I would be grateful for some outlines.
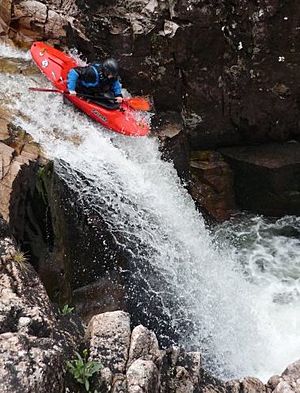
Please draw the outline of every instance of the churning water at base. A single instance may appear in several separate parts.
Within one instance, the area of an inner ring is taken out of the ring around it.
[[[70,107],[63,105],[61,96],[42,93],[28,93],[27,86],[45,84],[44,78],[37,74],[30,77],[17,74],[11,75],[2,73],[0,77],[0,92],[3,101],[8,103],[15,116],[15,122],[31,134],[55,162],[56,170],[89,206],[91,210],[100,211],[116,241],[131,257],[135,264],[134,275],[143,274],[143,267],[148,264],[164,284],[150,278],[146,283],[148,292],[161,299],[162,306],[166,314],[170,315],[174,329],[180,332],[182,344],[193,350],[199,350],[204,354],[206,365],[215,375],[225,378],[249,375],[266,378],[275,373],[279,373],[288,363],[300,357],[299,316],[299,302],[296,294],[299,274],[299,244],[294,237],[293,247],[285,248],[286,244],[270,232],[269,242],[255,242],[251,237],[255,230],[246,225],[248,231],[243,238],[240,228],[230,224],[220,228],[214,236],[206,229],[202,218],[196,210],[193,201],[182,186],[172,165],[162,161],[157,142],[154,138],[129,138],[107,131]],[[286,287],[287,280],[293,289],[289,295],[279,291],[275,297],[274,287]],[[282,261],[288,254],[293,266],[293,275]],[[275,275],[271,266],[281,265],[281,274]],[[234,239],[245,240],[241,246],[232,244]],[[65,167],[72,168],[66,177]]]

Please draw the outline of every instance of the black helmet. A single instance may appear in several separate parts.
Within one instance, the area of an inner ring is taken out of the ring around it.
[[[108,58],[110,59],[106,59],[103,63],[103,68],[105,72],[106,75],[111,74],[114,76],[112,77],[117,77],[119,69],[118,64],[116,60],[112,58]]]

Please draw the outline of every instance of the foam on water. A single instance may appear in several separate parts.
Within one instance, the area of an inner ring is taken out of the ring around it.
[[[0,40],[0,58],[13,59],[21,59],[27,61],[31,60],[30,52],[28,51],[24,51],[14,47],[5,42]]]
[[[299,319],[292,314],[293,302],[280,305],[274,303],[272,293],[260,278],[261,271],[254,272],[256,264],[244,263],[254,258],[251,248],[243,253],[238,253],[229,245],[221,250],[216,247],[217,243],[205,227],[203,220],[196,210],[193,201],[182,186],[172,165],[162,161],[157,142],[154,138],[127,138],[104,129],[70,107],[62,105],[62,97],[52,94],[19,95],[20,84],[23,88],[34,82],[21,75],[15,76],[0,75],[0,96],[9,96],[11,109],[15,114],[15,122],[29,132],[43,147],[49,156],[55,160],[56,169],[70,186],[79,192],[80,198],[88,200],[90,208],[101,212],[116,240],[132,257],[136,264],[136,272],[142,274],[142,266],[148,262],[163,278],[166,284],[163,288],[156,282],[148,281],[148,290],[161,297],[166,312],[172,316],[174,328],[180,331],[188,320],[192,329],[183,336],[182,341],[188,348],[201,350],[205,356],[207,366],[218,376],[225,377],[252,375],[264,378],[279,372],[300,353],[300,340],[295,334]],[[172,308],[168,300],[170,293],[175,296],[178,307]],[[76,173],[82,173],[89,182],[83,184]],[[73,170],[66,176],[64,169],[64,161]],[[40,83],[42,79],[36,77],[36,83]]]

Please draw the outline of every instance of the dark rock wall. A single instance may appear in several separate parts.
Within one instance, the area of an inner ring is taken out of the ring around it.
[[[300,31],[297,25],[300,13],[297,1],[216,1],[199,1],[148,2],[143,0],[134,2],[92,2],[78,3],[82,12],[79,17],[95,51],[87,53],[90,58],[112,54],[120,60],[124,82],[132,91],[152,94],[157,111],[175,110],[182,111],[192,148],[210,147],[268,141],[272,140],[281,141],[298,136],[299,98],[298,75]]]

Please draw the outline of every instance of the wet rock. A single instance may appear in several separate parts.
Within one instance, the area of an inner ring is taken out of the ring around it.
[[[159,376],[157,368],[153,362],[149,360],[138,359],[134,361],[128,369],[126,374],[128,389],[128,393],[159,393]]]
[[[163,357],[161,370],[161,391],[164,392],[174,391],[180,393],[191,393],[197,390],[201,384],[201,354],[197,352],[186,352],[182,349],[176,347],[172,347],[167,349]]]
[[[288,366],[280,376],[276,375],[270,378],[267,385],[275,393],[298,393],[300,390],[300,359]]]
[[[271,216],[281,216],[289,214],[300,215],[300,190],[299,186],[300,182],[299,173],[300,163],[299,159],[300,147],[300,143],[287,143],[285,144],[271,144],[259,146],[247,147],[225,148],[220,150],[229,164],[234,174],[234,184],[236,200],[239,207],[258,213]]]
[[[180,178],[187,182],[189,175],[189,149],[187,137],[183,130],[184,128],[182,121],[179,115],[174,112],[170,112],[161,114],[152,121],[152,128],[154,132],[158,134],[159,139],[161,143],[160,148],[162,152],[162,158],[167,161],[172,161],[177,172]]]
[[[190,192],[200,209],[210,217],[217,221],[223,221],[229,218],[230,216],[236,209],[233,185],[233,175],[229,166],[218,152],[210,151],[196,151],[191,154],[190,167],[192,176],[189,188]]]
[[[118,275],[114,271],[110,274],[107,274],[100,278],[95,282],[74,290],[72,298],[73,303],[76,307],[76,310],[80,315],[87,324],[93,316],[104,312],[120,310],[126,308],[126,304],[124,300],[126,296],[123,286],[119,279]],[[102,296],[98,296],[100,292]]]
[[[130,319],[128,314],[122,311],[116,311],[114,312],[108,312],[94,316],[89,323],[87,330],[87,337],[90,342],[90,358],[98,361],[102,363],[104,367],[108,367],[112,372],[114,374],[120,374],[125,373],[126,365],[128,358],[128,348],[129,348],[131,332],[130,327]]]

